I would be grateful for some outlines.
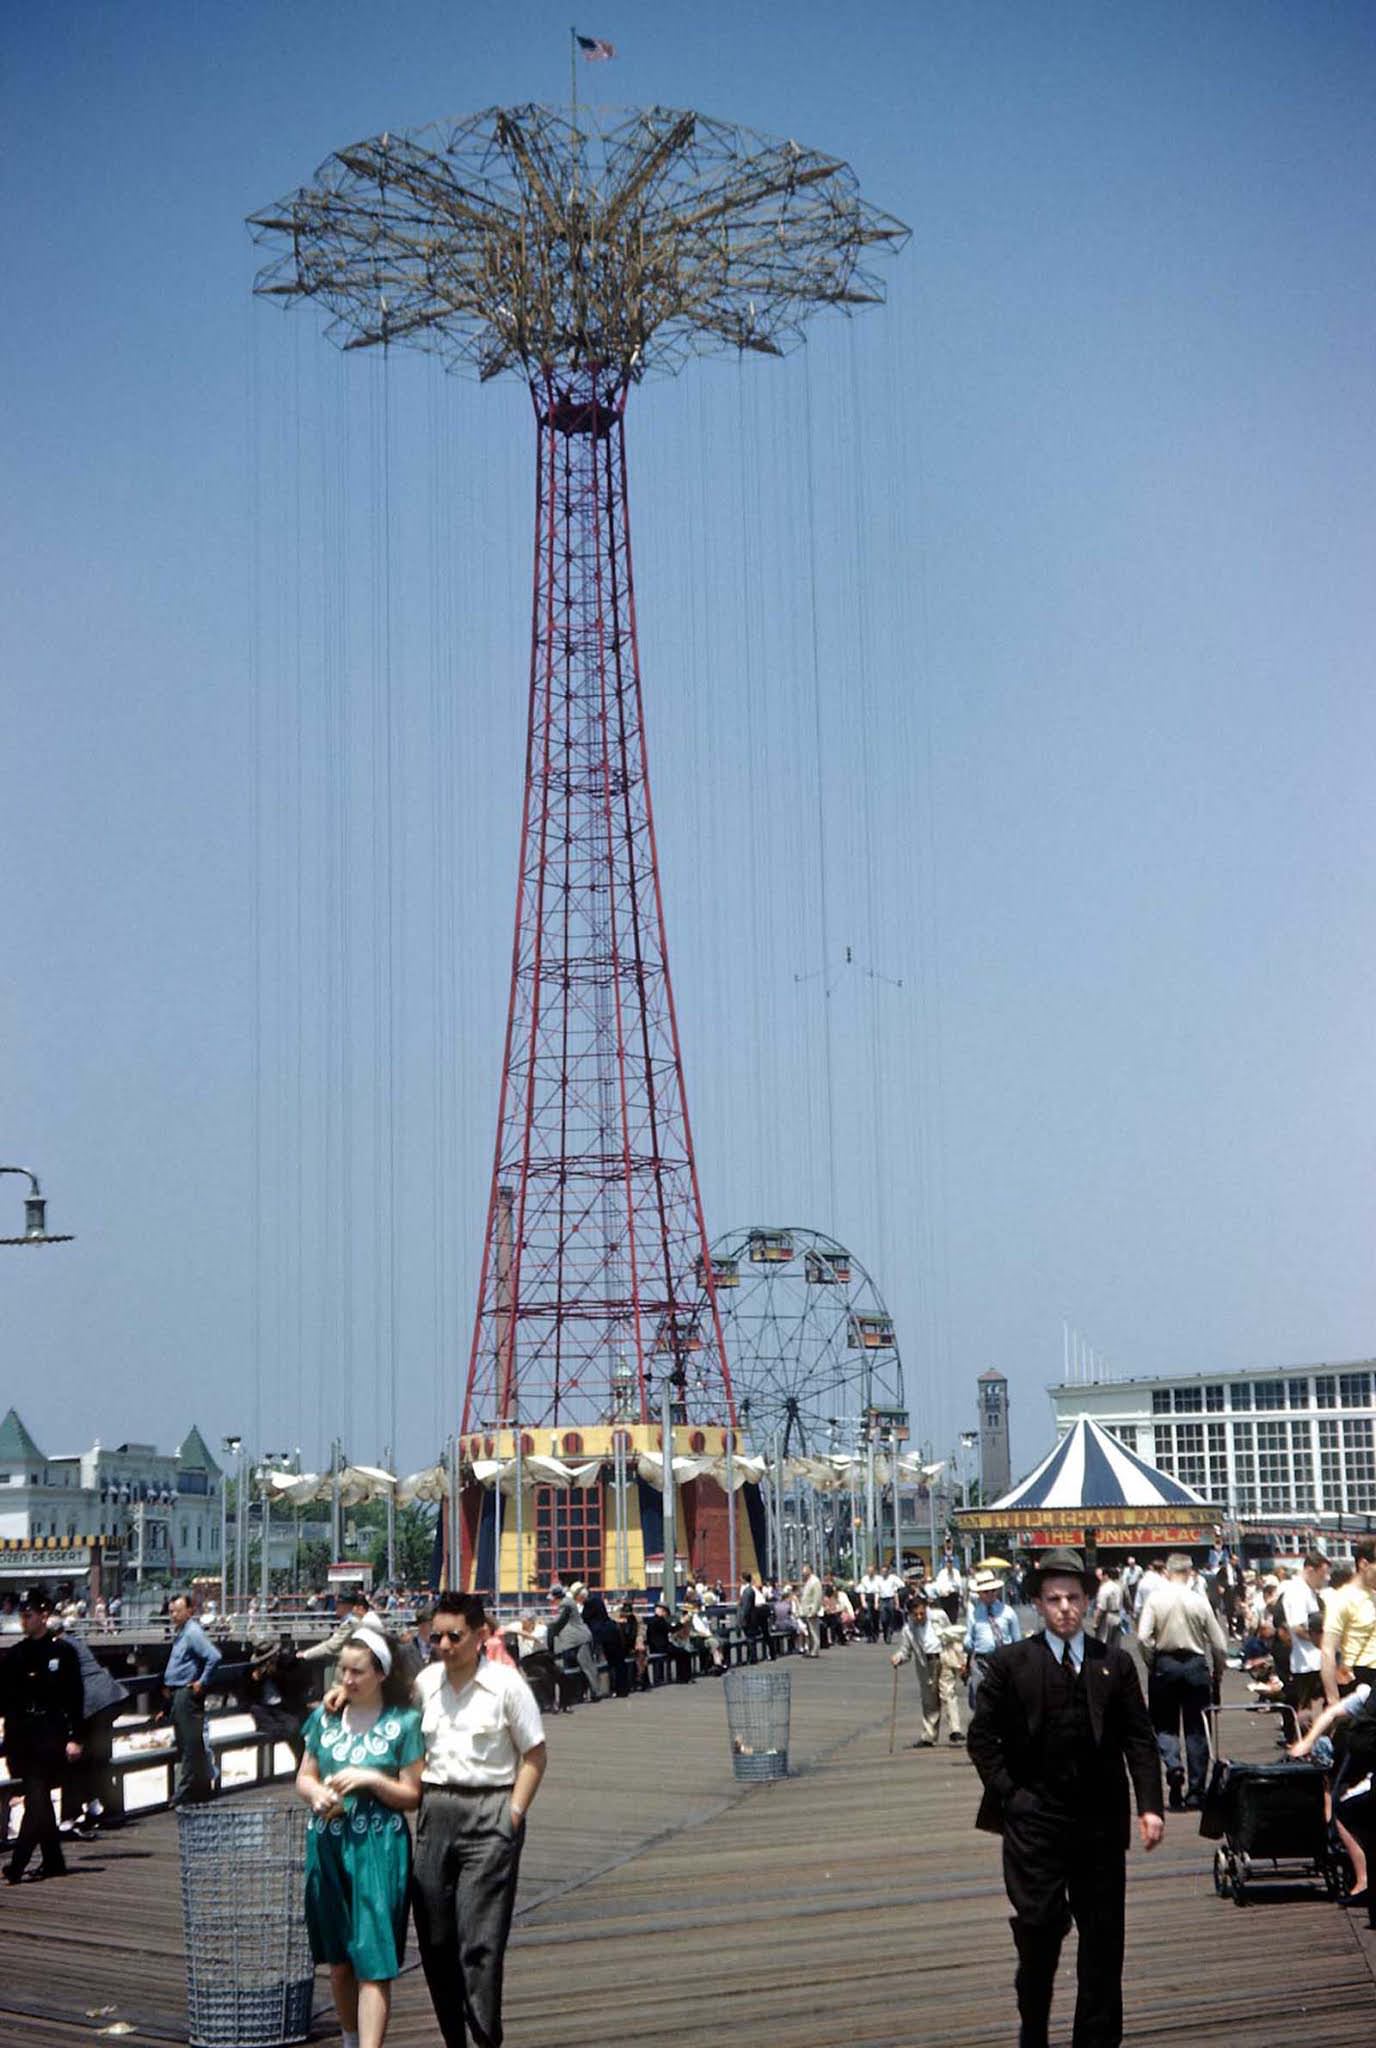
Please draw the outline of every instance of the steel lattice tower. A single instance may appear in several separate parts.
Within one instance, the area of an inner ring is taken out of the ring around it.
[[[670,975],[649,783],[630,546],[624,418],[629,389],[650,370],[675,371],[690,355],[720,348],[782,354],[818,306],[852,307],[881,297],[868,254],[905,241],[908,230],[863,202],[844,162],[684,112],[660,109],[602,118],[530,107],[492,111],[408,136],[384,135],[337,152],[307,186],[250,223],[275,256],[256,281],[260,294],[321,299],[345,348],[407,343],[437,352],[450,367],[522,375],[532,394],[537,436],[536,531],[528,735],[511,986],[492,1181],[462,1429],[651,1418],[657,1379],[672,1378],[681,1419],[735,1423],[734,1407],[696,1169]]]

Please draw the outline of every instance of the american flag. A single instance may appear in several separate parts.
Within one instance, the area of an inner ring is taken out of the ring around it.
[[[575,32],[578,45],[586,61],[594,62],[610,60],[616,56],[615,48],[611,43]]]

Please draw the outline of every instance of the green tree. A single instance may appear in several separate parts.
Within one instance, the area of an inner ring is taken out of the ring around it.
[[[409,1586],[423,1585],[430,1581],[438,1510],[433,1503],[412,1503],[397,1509],[395,1525],[396,1576],[399,1582]],[[381,1528],[375,1532],[370,1549],[371,1562],[379,1576],[386,1575],[387,1546],[385,1505],[370,1504],[381,1507]]]

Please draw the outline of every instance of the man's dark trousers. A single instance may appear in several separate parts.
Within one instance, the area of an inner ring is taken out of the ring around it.
[[[1179,1737],[1180,1725],[1183,1717],[1189,1798],[1202,1803],[1208,1778],[1209,1754],[1205,1717],[1212,1698],[1209,1661],[1201,1654],[1159,1650],[1148,1675],[1148,1707],[1171,1792],[1178,1792],[1186,1778]]]
[[[177,1757],[173,1802],[175,1806],[204,1802],[211,1798],[214,1787],[212,1762],[207,1748],[204,1694],[197,1694],[190,1684],[175,1688],[171,1696],[170,1715],[175,1733]]]
[[[1014,1912],[1011,1923],[1017,1952],[1016,1992],[1020,2018],[1019,2048],[1046,2048],[1055,1977],[1063,1940],[1073,1916],[1079,1935],[1073,2048],[1096,2048],[1121,2042],[1124,1929],[1125,1861],[1113,1814],[1104,1833],[1085,1814],[1075,1814],[1032,1792],[1016,1792],[1004,1815],[1003,1864],[1005,1887]]]
[[[421,1960],[445,2048],[501,2048],[504,1959],[514,1904],[525,1826],[515,1827],[510,1818],[511,1787],[448,1788],[424,1786],[417,1824],[413,1878],[414,1914]]]
[[[24,1731],[22,1722],[11,1737],[5,1753],[9,1774],[21,1783],[25,1811],[7,1868],[16,1879],[27,1867],[35,1850],[39,1851],[43,1873],[52,1876],[63,1874],[66,1866],[51,1795],[63,1774],[65,1759],[63,1743],[40,1724]]]

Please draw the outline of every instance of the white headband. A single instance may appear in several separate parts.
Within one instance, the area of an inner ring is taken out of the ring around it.
[[[369,1650],[381,1666],[384,1675],[389,1675],[392,1668],[392,1650],[380,1631],[365,1624],[353,1632],[348,1639],[348,1644],[361,1644]]]

